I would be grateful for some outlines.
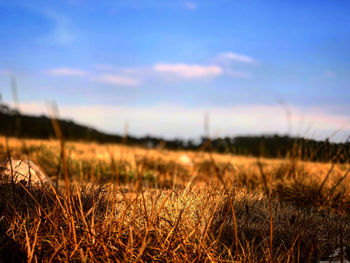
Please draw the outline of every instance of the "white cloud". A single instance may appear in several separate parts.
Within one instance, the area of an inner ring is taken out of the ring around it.
[[[59,76],[73,76],[82,77],[87,76],[87,73],[85,71],[78,69],[63,67],[62,68],[58,68],[47,70],[44,72],[48,75]]]
[[[230,66],[212,64],[212,65],[191,64],[181,63],[176,64],[164,63],[157,63],[152,66],[136,67],[123,68],[110,64],[97,64],[93,66],[94,69],[90,71],[86,71],[81,69],[65,67],[55,68],[44,71],[47,75],[55,76],[80,77],[88,80],[94,82],[117,86],[138,86],[144,82],[184,79],[186,80],[197,79],[208,79],[218,77],[224,75],[234,78],[251,78],[250,74],[246,72],[232,69]]]
[[[147,80],[160,78],[167,77],[169,80],[169,77],[178,77],[187,79],[200,78],[217,77],[221,75],[226,75],[233,78],[249,78],[252,76],[248,73],[243,71],[237,70],[232,69],[229,65],[210,65],[192,64],[180,63],[176,64],[164,63],[158,63],[152,66],[137,67],[123,68],[115,66],[111,64],[97,64],[93,66],[97,71],[105,73],[111,73],[130,77],[133,79],[138,79]]]
[[[181,77],[190,79],[191,78],[197,78],[214,77],[222,75],[223,71],[221,67],[214,65],[205,66],[201,65],[189,64],[160,64],[162,63],[154,65],[153,69],[157,72],[168,74],[176,75]]]
[[[100,74],[100,75],[92,77],[92,80],[98,82],[111,85],[118,86],[137,86],[141,83],[139,81],[132,78],[115,74]]]
[[[253,58],[249,56],[235,53],[233,52],[224,52],[226,53],[221,53],[217,58],[218,62],[227,63],[234,62],[238,62],[252,64],[256,63],[256,60]]]
[[[197,4],[195,2],[191,1],[186,1],[184,4],[185,8],[190,10],[194,10],[197,9]]]

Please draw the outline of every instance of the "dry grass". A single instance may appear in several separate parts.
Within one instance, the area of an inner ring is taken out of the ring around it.
[[[348,164],[307,163],[296,160],[274,160],[195,152],[173,152],[162,149],[152,150],[116,145],[100,145],[93,143],[69,142],[65,144],[65,166],[60,155],[60,143],[54,140],[50,141],[9,139],[10,155],[15,158],[30,159],[39,165],[55,182],[58,176],[58,186],[32,187],[20,184],[13,185],[5,180],[0,182],[0,262],[40,261],[49,262],[67,261],[98,262],[233,262],[314,262],[327,256],[338,247],[350,245],[350,206]],[[0,138],[0,157],[6,157],[5,138]],[[193,161],[193,165],[181,163],[181,155],[187,155]],[[66,174],[69,182],[63,180]]]

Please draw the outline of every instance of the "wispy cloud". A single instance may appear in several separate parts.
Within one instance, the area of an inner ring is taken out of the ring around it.
[[[222,75],[223,71],[221,67],[214,65],[205,66],[201,65],[191,64],[164,64],[158,63],[160,64],[155,64],[153,68],[156,72],[158,72],[166,74],[170,74],[190,79],[191,78],[199,78],[214,77]]]
[[[229,65],[225,65],[213,64],[209,65],[201,64],[173,63],[157,63],[152,66],[134,67],[124,68],[126,67],[119,67],[112,64],[96,64],[91,71],[87,71],[75,68],[63,67],[50,69],[45,71],[46,75],[57,76],[83,77],[91,81],[117,86],[138,86],[142,83],[154,80],[162,81],[167,80],[174,80],[211,79],[226,75],[233,78],[251,78],[250,74],[246,72],[234,69]]]
[[[253,58],[249,56],[232,52],[225,52],[218,55],[217,60],[219,62],[227,63],[236,62],[247,63],[252,64],[256,63],[256,60]]]
[[[71,68],[64,67],[62,68],[58,68],[47,70],[44,72],[48,75],[57,76],[70,76],[83,77],[88,75],[87,72],[83,71],[83,70]]]
[[[235,78],[250,78],[252,74],[237,69],[238,64],[255,64],[257,63],[255,59],[250,56],[236,53],[232,52],[226,52],[218,54],[215,58],[214,56],[214,62],[222,68],[224,74],[230,77]],[[237,63],[234,62],[239,62]]]
[[[166,63],[159,63],[152,66],[153,67],[148,66],[140,67],[122,68],[109,64],[99,64],[95,65],[95,69],[101,72],[117,74],[130,77],[134,79],[141,79],[145,81],[153,79],[162,79],[172,77],[172,80],[174,77],[182,79],[198,79],[203,78],[218,77],[222,75],[228,76],[232,78],[249,78],[252,76],[248,73],[240,70],[235,70],[228,66],[222,65],[212,65],[192,64],[180,63],[176,64]]]
[[[64,45],[68,45],[72,43],[76,38],[76,31],[74,34],[72,31],[72,25],[71,20],[67,17],[51,10],[45,10],[41,12],[41,13],[48,18],[53,22],[53,29],[43,40],[46,42],[56,44]]]
[[[57,68],[44,71],[47,75],[54,76],[78,77],[86,79],[90,81],[106,84],[116,86],[138,86],[141,82],[132,77],[126,76],[112,72],[106,72],[106,70],[103,72],[94,72],[96,73],[86,71],[79,69],[64,67],[60,68]]]
[[[123,76],[115,74],[99,74],[101,75],[94,76],[91,78],[93,81],[102,83],[110,85],[119,86],[137,86],[141,83],[139,81],[130,77]]]

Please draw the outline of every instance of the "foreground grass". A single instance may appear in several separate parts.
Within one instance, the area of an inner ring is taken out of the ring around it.
[[[350,207],[348,165],[338,165],[301,162],[297,160],[273,160],[214,154],[185,152],[171,152],[164,150],[150,150],[112,145],[99,145],[91,143],[67,143],[65,147],[68,182],[63,183],[64,171],[60,156],[59,143],[55,141],[21,141],[13,139],[9,141],[11,157],[25,159],[29,158],[40,165],[54,182],[58,176],[59,186],[31,187],[20,184],[11,185],[5,178],[0,184],[0,257],[4,262],[33,261],[48,261],[119,262],[123,261],[198,262],[315,262],[328,256],[338,247],[350,246]],[[4,139],[0,139],[0,154],[7,155]],[[180,157],[186,153],[193,163],[182,163]]]

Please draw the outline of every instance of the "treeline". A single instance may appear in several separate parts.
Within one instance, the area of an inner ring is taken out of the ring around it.
[[[65,140],[84,141],[95,141],[101,143],[124,143],[130,145],[136,145],[150,148],[161,147],[166,147],[170,149],[184,149],[186,143],[182,140],[178,139],[170,140],[165,140],[161,138],[149,136],[141,137],[129,136],[125,137],[118,135],[104,133],[92,128],[81,125],[69,120],[64,120],[60,119],[56,120],[62,133],[62,135]],[[21,138],[33,138],[48,139],[57,137],[54,130],[51,119],[46,116],[34,116],[22,114],[17,110],[11,108],[4,104],[0,104],[0,134]],[[190,143],[189,146],[194,149],[194,144]]]
[[[3,104],[0,107],[0,134],[22,138],[41,138],[45,139],[52,138],[57,138],[51,121],[47,116],[37,116],[23,115],[18,111],[13,109]],[[120,140],[121,137],[102,133],[94,129],[81,125],[80,125],[68,120],[57,120],[58,123],[63,136],[67,140],[83,140],[103,142],[112,142]]]
[[[350,142],[342,143],[334,143],[329,141],[328,139],[324,141],[318,141],[310,139],[300,138],[294,138],[286,136],[274,135],[262,135],[260,136],[240,136],[232,138],[227,137],[215,139],[211,141],[212,148],[219,152],[230,152],[234,154],[255,156],[256,157],[281,158],[287,157],[310,161],[349,163],[350,161]]]
[[[281,158],[287,157],[294,158],[299,158],[304,160],[328,162],[331,161],[345,163],[349,163],[350,159],[350,143],[333,143],[328,140],[322,142],[303,138],[292,138],[287,136],[273,135],[228,137],[222,138],[217,138],[209,140],[203,136],[199,142],[195,142],[191,140],[183,140],[179,139],[169,140],[151,136],[139,137],[114,135],[103,133],[95,129],[80,125],[68,120],[57,120],[65,140],[95,141],[101,143],[120,143],[150,148],[165,148],[173,150],[201,150],[252,156],[258,157]],[[51,120],[45,116],[40,117],[21,114],[19,111],[12,109],[6,105],[0,103],[0,134],[22,138],[38,138],[47,139],[56,137]]]

